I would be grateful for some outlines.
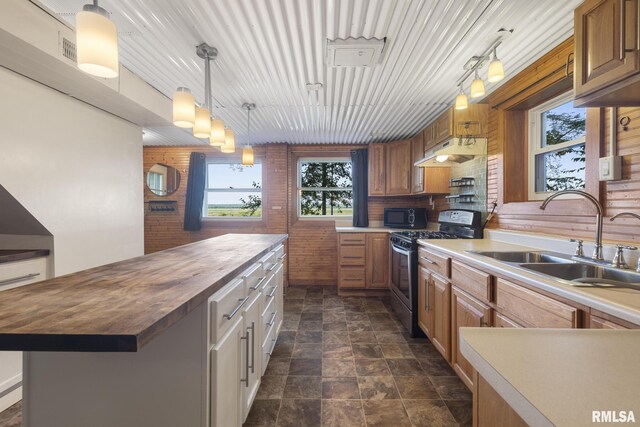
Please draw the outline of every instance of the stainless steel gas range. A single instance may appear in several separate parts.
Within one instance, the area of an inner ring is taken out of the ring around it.
[[[438,219],[439,231],[407,231],[395,232],[391,234],[391,302],[394,310],[412,337],[424,336],[418,325],[417,319],[418,287],[418,239],[434,239],[483,238],[481,219],[481,212],[468,210],[446,210],[440,212]]]

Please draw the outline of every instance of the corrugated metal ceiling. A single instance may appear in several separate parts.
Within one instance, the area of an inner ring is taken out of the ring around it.
[[[120,31],[120,56],[123,64],[169,97],[178,86],[188,86],[201,102],[204,96],[203,63],[196,55],[194,47],[203,41],[218,48],[219,55],[212,68],[215,113],[234,129],[238,143],[247,143],[246,114],[240,107],[243,102],[255,102],[258,108],[252,114],[251,143],[283,142],[296,143],[362,143],[411,137],[421,130],[451,103],[457,91],[456,82],[463,74],[463,65],[472,56],[482,53],[498,35],[499,28],[515,29],[498,50],[509,78],[573,33],[573,10],[580,0],[259,0],[101,0],[99,4],[110,12]],[[326,40],[346,37],[387,38],[381,64],[371,68],[327,68],[324,60]],[[186,133],[154,128],[145,133],[158,136],[145,139],[145,143],[161,145],[192,144],[195,140]],[[73,24],[74,15],[86,0],[40,0],[43,4]],[[325,86],[318,92],[308,92],[304,87],[307,82],[320,82]],[[487,84],[488,94],[498,86]]]

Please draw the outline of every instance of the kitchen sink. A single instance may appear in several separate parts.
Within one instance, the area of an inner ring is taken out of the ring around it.
[[[574,286],[588,286],[629,287],[635,289],[640,289],[640,273],[629,270],[624,270],[576,262],[577,263],[565,264],[521,263],[520,267],[543,274],[554,277],[570,281],[577,282]]]
[[[469,251],[467,252],[492,258],[498,261],[517,264],[532,263],[575,263],[569,255],[552,252],[520,251]]]

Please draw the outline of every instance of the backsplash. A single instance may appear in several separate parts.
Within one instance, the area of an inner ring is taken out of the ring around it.
[[[453,209],[465,209],[481,211],[483,220],[486,218],[487,194],[487,183],[486,179],[487,173],[487,156],[476,156],[474,159],[455,165],[451,167],[451,179],[470,177],[474,179],[474,185],[454,188],[451,188],[451,194],[473,194],[472,202],[461,202],[456,199],[448,199],[450,208]]]

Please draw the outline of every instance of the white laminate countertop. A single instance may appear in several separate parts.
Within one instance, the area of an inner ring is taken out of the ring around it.
[[[336,226],[336,232],[341,233],[388,233],[406,231],[425,231],[428,229],[401,229],[385,227],[354,227],[340,226]]]
[[[460,347],[462,353],[478,372],[529,425],[540,426],[581,426],[592,425],[592,411],[633,411],[636,423],[640,422],[640,372],[638,365],[640,350],[640,330],[535,329],[481,328],[460,328]]]
[[[640,325],[640,290],[621,288],[583,287],[571,286],[570,282],[542,275],[484,256],[466,252],[470,250],[475,251],[539,251],[540,249],[523,246],[487,239],[428,240],[418,240],[421,246],[434,249],[448,254],[461,261],[500,275],[565,298],[590,307],[619,318]]]

